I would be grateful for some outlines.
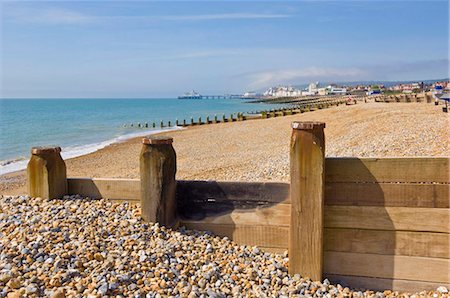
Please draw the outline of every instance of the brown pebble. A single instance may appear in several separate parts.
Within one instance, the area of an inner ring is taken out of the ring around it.
[[[14,278],[12,280],[11,278],[7,284],[10,288],[15,289],[16,289],[20,288],[21,284],[19,280],[20,279]]]
[[[95,255],[94,253],[94,257],[97,261],[101,261],[100,262],[104,260],[104,258],[100,253],[96,253]]]
[[[7,298],[20,298],[21,296],[19,292],[17,291],[13,292],[11,292],[7,294]]]
[[[57,289],[57,290],[53,292],[53,294],[49,297],[54,298],[64,298],[65,296],[65,290],[63,289]]]

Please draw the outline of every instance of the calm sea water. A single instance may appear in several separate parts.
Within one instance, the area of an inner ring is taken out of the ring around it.
[[[190,117],[206,119],[209,115],[211,120],[216,113],[220,118],[223,113],[228,117],[231,113],[252,111],[267,108],[274,108],[274,105],[260,104],[249,104],[242,100],[190,100],[168,99],[0,99],[0,174],[15,171],[25,168],[31,147],[46,145],[60,145],[63,150],[63,159],[78,156],[92,152],[108,145],[134,136],[145,135],[155,133],[162,119],[166,124],[169,119],[174,124],[176,119],[190,121]],[[122,127],[125,123],[129,124],[135,123],[156,122],[157,126],[156,130],[149,128],[137,129],[139,128]]]

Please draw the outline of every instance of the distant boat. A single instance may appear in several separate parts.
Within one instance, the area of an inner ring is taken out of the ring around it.
[[[201,99],[203,98],[201,94],[198,93],[193,90],[194,91],[188,92],[186,93],[181,96],[178,96],[178,99]]]

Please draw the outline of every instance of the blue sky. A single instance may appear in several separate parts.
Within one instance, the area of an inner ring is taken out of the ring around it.
[[[62,1],[47,2],[39,1],[2,1],[1,6],[1,97],[171,97],[193,89],[205,94],[239,93],[249,90],[263,90],[277,84],[302,84],[312,81],[411,80],[444,78],[449,76],[449,1],[304,1],[276,2],[202,1],[198,2],[78,1],[74,2]]]

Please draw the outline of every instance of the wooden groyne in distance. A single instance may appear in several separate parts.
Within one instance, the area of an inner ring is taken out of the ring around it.
[[[357,103],[378,102],[392,103],[397,102],[423,102],[432,103],[432,96],[428,93],[422,93],[420,94],[375,95],[365,96],[327,96],[318,98],[304,99],[299,100],[295,98],[273,99],[274,103],[280,100],[284,103],[289,104],[289,106],[275,109],[251,111],[246,113],[240,113],[232,114],[228,117],[224,114],[220,117],[214,116],[214,120],[208,115],[205,122],[200,116],[196,122],[192,116],[189,120],[183,119],[181,123],[177,118],[174,126],[186,127],[207,124],[213,124],[230,122],[272,118],[275,117],[285,116],[328,108],[342,104],[352,105]],[[149,128],[148,123],[143,124],[139,123],[123,124],[124,127],[141,128]],[[164,128],[173,127],[171,120],[166,124],[161,120],[159,127]],[[157,124],[153,121],[152,128],[156,128]]]
[[[30,194],[47,198],[53,197],[47,189],[60,190],[60,185],[67,185],[67,190],[57,195],[71,194],[141,203],[143,217],[170,226],[209,231],[221,236],[227,236],[238,244],[257,246],[269,251],[282,252],[288,249],[290,258],[289,271],[319,280],[325,277],[332,282],[347,286],[380,290],[389,289],[411,291],[433,290],[442,285],[450,287],[450,198],[449,158],[324,158],[323,124],[300,123],[293,126],[291,153],[291,183],[196,181],[175,181],[176,155],[168,139],[153,137],[144,142],[141,157],[141,179],[112,179],[66,178],[65,166],[49,167],[55,159],[63,163],[58,149],[39,156],[39,162],[32,156],[27,172]]]
[[[256,111],[245,113],[240,112],[236,113],[232,113],[228,118],[224,113],[220,119],[215,115],[212,121],[209,115],[206,117],[206,121],[202,121],[200,116],[196,122],[192,116],[188,122],[184,118],[181,125],[177,118],[174,125],[183,127],[207,124],[213,124],[240,121],[263,119],[274,117],[284,116],[327,108],[345,103],[347,101],[347,97],[342,97],[334,98],[330,98],[305,100],[301,102],[294,102],[289,106],[282,108],[268,110]],[[131,123],[129,124],[124,124],[123,127],[138,128],[148,128],[149,126],[147,122],[144,126],[140,123]],[[163,120],[158,127],[162,128],[173,127],[172,122],[168,121],[165,125]],[[156,128],[157,124],[153,122],[151,127]]]

